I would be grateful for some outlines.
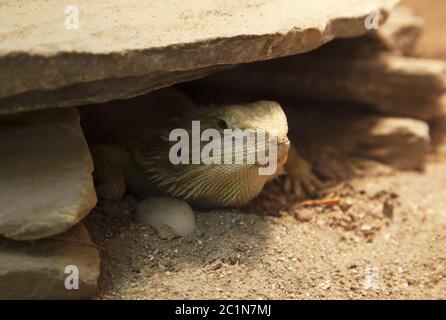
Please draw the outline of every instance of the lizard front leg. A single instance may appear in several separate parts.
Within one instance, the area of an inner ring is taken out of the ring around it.
[[[90,148],[94,164],[93,176],[97,195],[100,200],[117,200],[122,199],[126,191],[126,180],[124,170],[125,163],[129,161],[129,155],[126,150],[110,145],[95,145]]]
[[[291,192],[298,197],[311,196],[315,196],[322,186],[322,182],[316,177],[312,171],[312,168],[309,162],[303,158],[294,145],[291,145],[289,151],[287,162],[285,164],[284,190],[288,192]]]
[[[95,168],[93,174],[96,190],[99,199],[104,200],[121,200],[126,192],[133,194],[143,199],[153,196],[161,195],[160,193],[150,181],[145,173],[135,162],[130,152],[123,148],[111,145],[96,145],[91,147],[91,151]]]

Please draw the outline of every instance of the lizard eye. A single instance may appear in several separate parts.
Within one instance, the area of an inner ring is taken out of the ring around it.
[[[219,119],[217,125],[218,123],[218,127],[223,130],[226,129],[228,129],[229,128],[227,122],[223,119]]]

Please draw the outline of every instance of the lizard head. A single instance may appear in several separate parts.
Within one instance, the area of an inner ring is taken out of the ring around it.
[[[185,199],[194,205],[202,207],[214,207],[237,206],[243,205],[259,194],[266,182],[281,169],[287,159],[289,147],[287,119],[281,107],[278,103],[270,101],[259,101],[254,103],[202,108],[188,116],[184,116],[167,130],[158,141],[149,145],[136,155],[139,164],[159,189],[171,196]],[[199,161],[193,161],[193,151],[194,123],[199,125],[198,133],[199,145]],[[189,140],[182,144],[178,140],[172,141],[171,133],[174,128],[181,129]],[[256,137],[254,147],[248,143],[247,136],[236,136],[239,131],[250,133]],[[183,162],[172,161],[172,154],[178,156],[179,152],[188,152]],[[221,144],[216,148],[209,148],[209,143],[220,139]],[[229,137],[233,147],[228,149],[224,139]],[[212,134],[203,140],[204,134],[212,128]],[[260,170],[272,167],[268,174],[262,174]],[[260,149],[264,153],[262,161],[257,157]],[[225,161],[225,156],[229,154],[232,158],[232,162]],[[180,151],[179,146],[186,147]],[[237,162],[237,155],[241,156]],[[264,137],[260,141],[258,137]],[[237,146],[241,141],[241,147]]]
[[[224,136],[224,130],[228,129],[233,130],[249,130],[256,134],[265,134],[267,144],[273,138],[277,143],[277,162],[279,166],[283,165],[287,158],[289,147],[287,119],[283,110],[277,102],[271,101],[258,101],[258,102],[246,104],[238,104],[217,108],[205,116],[205,123],[209,126],[218,129]],[[257,148],[262,148],[258,144]]]

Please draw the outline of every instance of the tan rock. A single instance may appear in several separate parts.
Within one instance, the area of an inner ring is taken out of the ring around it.
[[[416,54],[419,56],[440,59],[446,59],[446,41],[444,41],[444,31],[446,27],[446,1],[430,0],[403,0],[402,2],[412,8],[418,14],[424,18],[425,22],[425,30],[417,46]]]
[[[93,167],[91,158],[79,124],[79,116],[76,109],[69,108],[40,111],[0,117],[0,202],[2,206],[0,213],[0,234],[8,238],[19,240],[31,240],[47,237],[64,232],[83,218],[96,205],[96,197],[91,174]]]
[[[414,14],[414,13],[408,6],[399,6],[393,10],[384,24],[380,27],[376,33],[371,35],[375,37],[376,40],[383,44],[386,49],[405,55],[413,55],[419,40],[423,32],[424,20],[420,17]]]
[[[202,92],[209,97],[232,96],[241,99],[289,99],[293,100],[304,99],[331,101],[354,102],[380,112],[392,115],[428,120],[443,116],[446,108],[446,65],[445,61],[398,56],[388,53],[363,57],[357,52],[348,53],[351,47],[345,45],[329,46],[308,54],[241,66],[220,73],[198,81],[191,84],[193,92]]]
[[[328,146],[347,154],[379,161],[398,169],[408,170],[419,169],[423,167],[426,155],[430,149],[430,143],[429,126],[425,122],[408,118],[401,118],[370,115],[364,115],[359,113],[327,111],[323,112],[311,111],[303,112],[293,107],[287,114],[292,137],[295,137],[297,143],[304,141],[310,145],[319,146]]]
[[[99,251],[91,242],[87,229],[81,223],[63,234],[53,238],[31,242],[17,242],[4,239],[0,240],[0,299],[85,299],[94,298],[96,294],[100,260]],[[76,267],[78,274],[78,282],[75,277]]]
[[[430,137],[429,136],[429,126],[425,123],[421,121],[407,118],[375,117],[370,116],[353,123],[355,131],[344,138],[353,141],[351,153],[360,156],[380,161],[388,164],[398,169],[407,169],[405,170],[420,169],[423,167],[426,155],[429,150]],[[356,137],[351,137],[356,134]]]
[[[181,2],[170,0],[134,0],[130,6],[127,1],[115,1],[113,6],[106,2],[94,2],[86,0],[78,0],[75,4],[79,12],[79,29],[66,29],[63,24],[68,15],[63,15],[66,4],[59,1],[20,1],[3,4],[0,13],[2,24],[0,41],[0,114],[55,106],[70,106],[136,96],[178,82],[200,77],[228,65],[263,60],[305,52],[316,48],[336,37],[353,37],[367,33],[364,23],[365,19],[377,9],[381,9],[381,16],[384,20],[398,0],[321,0],[305,1],[283,0],[234,0],[222,1],[206,0]]]
[[[396,54],[403,55],[412,56],[423,33],[424,25],[424,20],[413,12],[409,7],[401,5],[392,10],[389,15],[388,19],[375,30],[363,36],[353,39],[338,40],[333,43],[327,53],[331,55],[335,54],[342,57],[359,57],[363,58],[367,57],[374,56],[385,51],[390,51]]]

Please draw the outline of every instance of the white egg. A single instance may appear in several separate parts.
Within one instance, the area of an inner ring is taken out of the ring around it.
[[[196,229],[196,223],[193,211],[190,205],[185,201],[167,197],[152,197],[144,200],[137,206],[136,219],[139,223],[149,225],[153,227],[157,230],[160,237],[164,239],[171,239],[177,237],[184,237],[193,233]]]

